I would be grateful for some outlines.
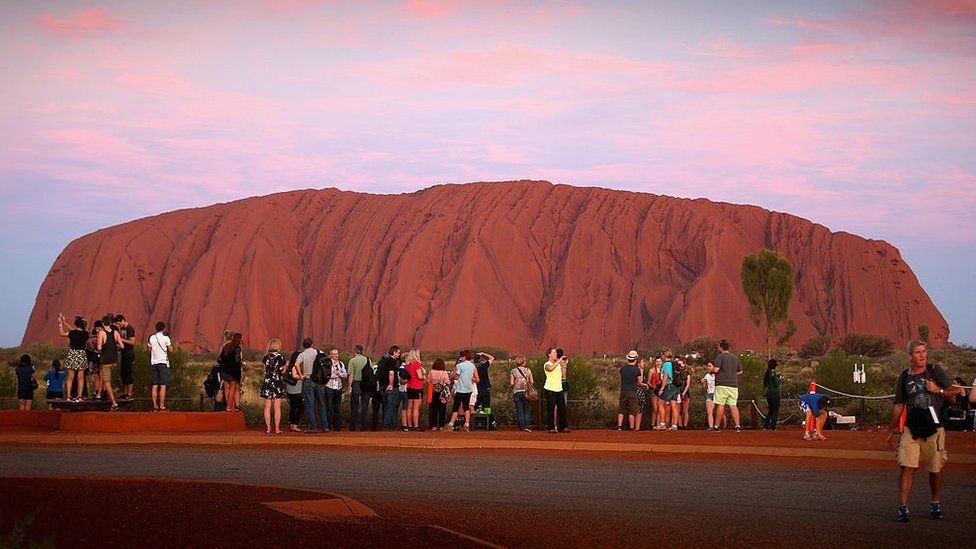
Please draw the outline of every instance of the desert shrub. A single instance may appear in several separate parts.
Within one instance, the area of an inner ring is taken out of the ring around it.
[[[869,335],[852,333],[847,335],[838,342],[838,347],[844,351],[847,355],[861,355],[871,357],[882,357],[891,354],[894,344],[890,338],[883,336]]]
[[[708,337],[702,337],[684,343],[675,350],[677,354],[683,356],[693,355],[697,354],[699,358],[694,362],[703,364],[714,360],[718,353],[717,348],[719,341]]]
[[[824,336],[815,336],[806,340],[800,348],[799,355],[804,358],[811,358],[824,356],[829,349],[830,339]]]
[[[739,389],[740,399],[753,399],[758,398],[764,394],[763,382],[763,377],[766,367],[766,360],[753,355],[741,354],[739,357],[743,372],[739,379]]]

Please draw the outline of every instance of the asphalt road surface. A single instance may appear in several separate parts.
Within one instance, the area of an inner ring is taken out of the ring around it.
[[[322,490],[347,495],[373,508],[384,521],[439,525],[499,545],[624,546],[720,544],[725,547],[764,544],[780,546],[810,543],[906,547],[927,544],[970,546],[974,532],[972,519],[976,504],[976,471],[946,469],[943,499],[945,520],[928,519],[928,482],[919,472],[911,502],[912,520],[908,525],[894,522],[897,497],[895,464],[833,460],[809,461],[675,455],[641,456],[593,453],[398,450],[361,448],[148,446],[0,446],[0,475],[165,478],[229,482]]]

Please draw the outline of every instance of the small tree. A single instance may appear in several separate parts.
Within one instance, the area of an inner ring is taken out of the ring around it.
[[[787,259],[768,249],[764,249],[757,253],[744,256],[741,273],[743,289],[751,306],[750,316],[756,326],[765,325],[765,338],[767,350],[767,357],[771,356],[771,342],[781,326],[784,330],[777,337],[777,345],[784,345],[796,331],[795,323],[788,318],[789,307],[792,297],[794,287],[792,265]]]
[[[919,339],[929,346],[930,329],[927,324],[923,324],[918,327],[918,331]]]

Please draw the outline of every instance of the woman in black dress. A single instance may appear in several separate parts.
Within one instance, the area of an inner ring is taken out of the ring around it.
[[[230,412],[239,412],[240,385],[242,377],[242,370],[245,365],[242,355],[242,334],[236,331],[222,348],[218,360],[221,379],[224,383],[226,410]]]
[[[74,329],[65,331],[66,323],[64,317],[60,314],[58,320],[59,335],[69,339],[69,347],[65,364],[67,375],[64,393],[64,398],[70,402],[80,402],[84,387],[84,378],[88,363],[86,349],[86,345],[89,339],[89,334],[87,330],[87,323],[83,317],[77,315],[74,320]]]
[[[263,359],[265,373],[259,397],[265,399],[264,412],[264,418],[267,434],[271,434],[271,428],[274,423],[274,434],[281,434],[280,424],[281,420],[281,402],[285,395],[284,381],[283,377],[286,360],[280,351],[282,345],[280,339],[271,339],[268,344],[267,353]],[[274,419],[271,414],[273,407],[274,413]]]

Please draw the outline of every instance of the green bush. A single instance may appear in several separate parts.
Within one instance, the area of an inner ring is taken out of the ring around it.
[[[802,358],[811,358],[824,356],[829,349],[830,339],[824,336],[815,336],[806,340],[801,347],[799,354]]]
[[[861,355],[869,357],[882,357],[891,354],[894,346],[893,342],[890,338],[883,336],[868,335],[852,333],[847,335],[838,342],[838,347],[849,355]]]

